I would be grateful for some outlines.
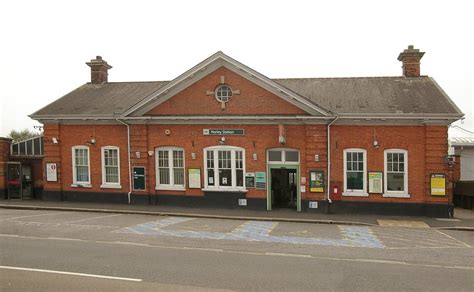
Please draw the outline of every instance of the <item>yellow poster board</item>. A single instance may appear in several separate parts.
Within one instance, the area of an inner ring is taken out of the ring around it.
[[[445,196],[446,194],[446,179],[444,174],[431,174],[431,178],[430,182],[431,188],[431,195],[434,196]]]

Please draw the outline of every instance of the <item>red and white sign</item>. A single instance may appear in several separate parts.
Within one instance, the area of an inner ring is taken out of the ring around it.
[[[46,163],[46,180],[49,181],[57,181],[57,164],[55,163]]]

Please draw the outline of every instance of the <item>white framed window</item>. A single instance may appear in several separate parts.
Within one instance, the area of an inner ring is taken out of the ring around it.
[[[269,149],[267,152],[267,162],[270,164],[299,164],[299,151],[294,149],[284,148],[272,148],[274,149]]]
[[[90,166],[89,147],[85,146],[72,146],[72,156],[73,186],[77,186],[90,187],[91,185],[90,170]]]
[[[205,190],[237,191],[245,191],[245,151],[243,148],[231,146],[214,146],[210,147],[204,148],[205,178]]]
[[[402,197],[409,198],[410,196],[408,192],[408,151],[401,149],[388,149],[384,151],[384,183],[384,197]]]
[[[160,147],[156,149],[155,158],[156,156],[156,179],[157,183],[156,188],[158,190],[185,190],[185,174],[184,170],[185,168],[184,151],[182,148],[174,147]]]
[[[119,147],[113,146],[105,146],[101,148],[102,170],[102,183],[101,188],[121,188],[120,181],[120,156]]]
[[[364,149],[352,148],[350,149],[346,149],[343,151],[344,175],[344,187],[343,196],[368,196],[367,189],[367,151]]]
[[[227,85],[221,85],[217,87],[215,91],[215,95],[216,99],[220,102],[227,102],[231,99],[233,92],[232,94],[232,89]]]

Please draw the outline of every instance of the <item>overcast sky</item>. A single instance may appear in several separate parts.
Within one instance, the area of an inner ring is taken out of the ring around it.
[[[433,77],[466,115],[465,121],[455,124],[474,132],[473,75],[473,19],[470,1],[296,1],[223,1],[118,1],[82,0],[78,1],[26,0],[0,1],[0,136],[4,136],[14,129],[32,128],[38,124],[27,116],[90,80],[90,68],[84,63],[99,54],[114,67],[109,72],[109,82],[171,80],[209,56],[219,50],[271,78],[314,77],[401,76],[401,64],[397,59],[399,53],[409,45],[413,45],[426,53],[421,62],[421,74]],[[457,136],[469,135],[462,131],[452,131]]]

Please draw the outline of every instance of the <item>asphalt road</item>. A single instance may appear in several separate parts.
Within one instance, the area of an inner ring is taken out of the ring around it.
[[[372,227],[228,220],[70,212],[12,210],[0,209],[0,291],[95,291],[152,291],[193,291],[218,289],[227,290],[310,290],[393,291],[416,290],[445,291],[472,291],[474,284],[474,233],[463,231],[442,231],[425,228]]]

